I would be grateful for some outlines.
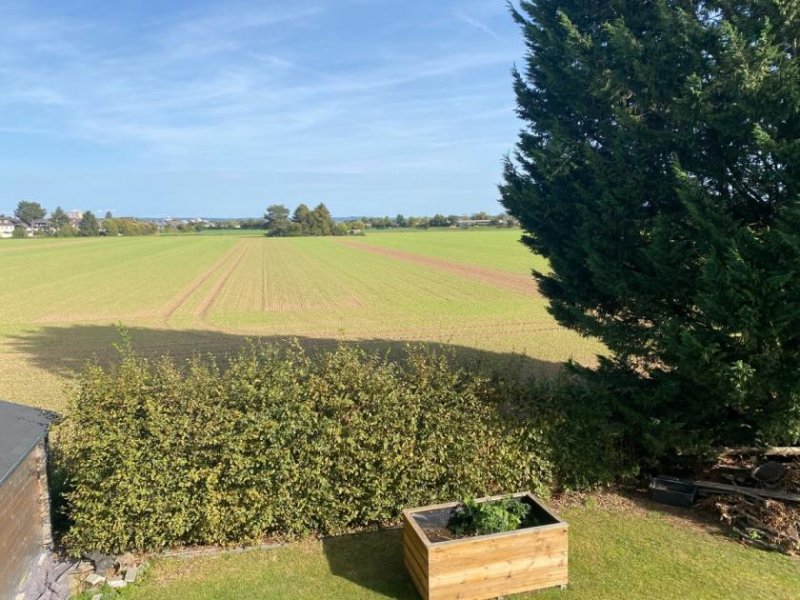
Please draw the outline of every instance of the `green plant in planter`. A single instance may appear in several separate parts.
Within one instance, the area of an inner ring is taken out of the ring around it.
[[[467,498],[455,511],[448,523],[447,528],[457,535],[479,535],[497,533],[516,530],[524,525],[528,526],[536,524],[536,519],[531,513],[531,507],[515,498],[477,503],[474,498]]]

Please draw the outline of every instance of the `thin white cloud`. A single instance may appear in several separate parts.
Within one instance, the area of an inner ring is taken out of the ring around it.
[[[481,31],[497,40],[502,40],[502,38],[493,30],[484,23],[461,11],[456,11],[455,15],[457,19]]]
[[[242,37],[249,32],[269,30],[295,22],[307,22],[323,12],[319,6],[296,6],[288,10],[284,7],[278,6],[228,5],[222,4],[211,11],[179,21],[165,31],[161,36],[160,43],[167,57],[172,60],[194,58],[239,50],[247,46]]]
[[[487,86],[482,78],[487,71],[508,72],[514,54],[481,36],[466,47],[455,33],[452,43],[437,44],[427,40],[378,40],[366,48],[360,40],[340,40],[341,56],[326,56],[311,28],[324,29],[325,11],[315,5],[285,8],[241,6],[207,9],[147,23],[141,34],[115,44],[103,24],[48,21],[46,26],[24,23],[18,15],[9,26],[17,37],[0,41],[0,104],[27,103],[31,108],[20,117],[0,111],[0,131],[83,140],[102,149],[112,147],[129,157],[131,164],[120,167],[128,170],[263,169],[276,173],[311,173],[350,176],[381,173],[408,173],[474,169],[463,157],[465,145],[496,148],[505,132],[497,133],[492,120],[507,104],[512,92],[494,84]],[[499,40],[493,31],[464,12],[458,18]],[[454,31],[451,9],[444,9],[442,26]],[[29,46],[46,55],[42,61],[27,53]],[[68,48],[64,54],[50,53],[53,48]]]
[[[244,52],[245,56],[254,60],[283,69],[298,68],[303,68],[293,62],[275,55],[253,52]]]

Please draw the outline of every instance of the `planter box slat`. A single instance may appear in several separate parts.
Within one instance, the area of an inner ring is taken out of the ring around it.
[[[489,565],[471,567],[453,571],[443,575],[430,577],[430,586],[436,589],[440,589],[455,585],[481,583],[501,579],[508,579],[513,578],[515,574],[519,573],[536,571],[547,574],[553,569],[563,565],[564,559],[563,554],[549,556],[543,559],[519,559],[515,561],[505,561],[501,563],[496,562]]]
[[[545,570],[563,565],[566,557],[566,547],[561,551],[553,554],[537,555],[512,559],[504,555],[502,561],[495,561],[485,564],[485,556],[483,561],[476,561],[452,565],[447,563],[447,572],[439,575],[429,575],[431,587],[436,587],[440,584],[445,585],[458,581],[480,581],[500,575],[507,577],[511,574],[522,571],[531,570]],[[535,548],[530,551],[535,554]]]
[[[418,548],[414,547],[413,543],[404,541],[404,547],[407,553],[409,559],[413,559],[414,563],[420,565],[421,569],[423,565],[427,564],[427,559],[420,552]]]
[[[410,543],[404,542],[404,561],[407,569],[412,576],[418,589],[422,586],[427,590],[428,584],[426,573],[425,560],[421,559],[417,551],[410,547]]]
[[[488,600],[536,590],[557,587],[565,584],[561,578],[553,574],[535,573],[518,574],[515,578],[506,578],[489,580],[479,583],[471,583],[451,586],[438,589],[429,598],[437,600]]]
[[[484,544],[474,544],[464,547],[456,546],[448,548],[432,548],[429,554],[429,564],[448,564],[454,567],[464,564],[468,565],[485,561],[486,555],[490,553],[502,554],[506,560],[513,560],[523,558],[532,558],[550,554],[563,552],[559,538],[556,534],[564,532],[560,530],[552,530],[548,532],[535,532],[527,531],[525,536],[516,536],[499,540]],[[479,538],[470,538],[471,541]]]
[[[404,559],[405,566],[411,577],[412,581],[417,589],[425,597],[427,597],[428,591],[427,580],[424,575],[416,564],[411,563],[408,559]]]
[[[404,511],[404,544],[405,564],[417,589],[426,600],[481,600],[533,590],[566,585],[568,578],[568,526],[532,495],[525,493],[512,495],[534,505],[536,512],[548,520],[548,524],[495,534],[469,537],[440,542],[431,542],[414,517],[418,514],[452,509],[459,503],[451,503]],[[509,496],[500,496],[478,501],[496,500]]]

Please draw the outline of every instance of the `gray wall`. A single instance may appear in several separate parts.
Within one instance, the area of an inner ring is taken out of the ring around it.
[[[0,599],[13,598],[18,585],[25,575],[33,560],[50,541],[49,509],[45,465],[45,444],[41,442],[0,485]]]

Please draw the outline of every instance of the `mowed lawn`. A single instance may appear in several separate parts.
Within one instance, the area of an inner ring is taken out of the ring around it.
[[[249,338],[284,339],[295,336],[311,344],[332,344],[345,339],[377,347],[391,347],[413,342],[442,344],[473,359],[522,370],[552,374],[570,357],[589,364],[602,347],[558,326],[550,316],[529,275],[532,268],[546,268],[544,261],[519,244],[520,230],[427,231],[372,233],[362,238],[314,238],[270,239],[258,234],[125,238],[0,240],[0,398],[59,410],[64,406],[65,388],[86,359],[111,357],[117,322],[129,329],[136,347],[150,354],[170,354],[181,357],[197,352],[225,353],[242,345]],[[508,361],[513,352],[523,357]]]
[[[644,506],[624,500],[607,507],[598,506],[591,497],[587,504],[564,509],[561,514],[570,524],[570,585],[568,591],[555,590],[513,597],[523,599],[595,600],[625,598],[684,599],[794,599],[800,597],[800,562],[784,556],[750,549],[728,539],[711,525],[702,527],[685,516],[666,515],[645,502]],[[156,560],[141,584],[124,590],[123,598],[147,600],[290,600],[339,600],[418,599],[403,566],[401,537],[398,529],[293,544],[283,548],[235,553],[212,557]]]

